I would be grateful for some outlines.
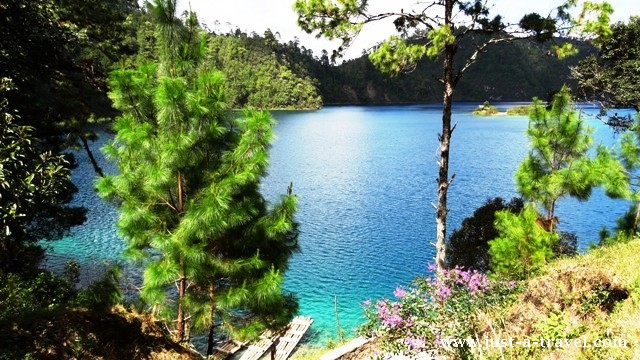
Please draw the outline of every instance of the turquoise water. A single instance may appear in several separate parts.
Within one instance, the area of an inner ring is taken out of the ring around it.
[[[363,321],[360,305],[364,300],[390,296],[397,284],[408,284],[415,276],[427,273],[427,265],[434,255],[435,215],[431,204],[436,202],[437,151],[442,107],[438,105],[367,107],[330,107],[317,111],[272,113],[278,121],[276,129],[278,137],[272,147],[269,174],[263,184],[263,192],[267,198],[276,200],[292,181],[300,200],[298,218],[301,224],[300,243],[303,251],[293,257],[286,278],[286,288],[299,296],[301,314],[314,317],[314,339],[320,343],[336,335],[334,296],[338,296],[340,324],[349,331]],[[526,117],[472,117],[469,112],[478,104],[456,104],[453,121],[459,123],[453,135],[450,172],[457,174],[449,192],[449,226],[450,232],[488,198],[499,196],[507,199],[516,195],[512,175],[527,152],[528,144],[524,132],[528,122]],[[100,200],[92,190],[94,173],[83,152],[77,152],[79,167],[73,172],[73,179],[80,189],[75,202],[90,209],[87,223],[74,229],[70,236],[52,243],[48,264],[56,269],[69,258],[75,258],[83,265],[83,282],[93,278],[104,260],[119,260],[123,245],[115,230],[116,209]],[[587,203],[564,199],[556,206],[561,229],[577,233],[582,250],[596,238],[602,225],[614,226],[616,218],[628,208],[626,202],[608,198],[598,189]],[[609,145],[616,141],[609,129],[592,118],[587,123],[594,128],[596,140]],[[134,284],[139,273],[134,267],[129,267],[128,276]],[[115,172],[115,167],[100,157],[100,164],[108,171]],[[109,135],[104,134],[93,146],[96,151]]]

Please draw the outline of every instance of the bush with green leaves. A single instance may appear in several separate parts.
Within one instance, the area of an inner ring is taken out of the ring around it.
[[[559,241],[557,233],[547,231],[538,224],[539,214],[534,204],[529,202],[518,215],[505,210],[497,212],[495,225],[499,233],[497,238],[489,242],[491,259],[490,264],[492,270],[495,274],[509,278],[524,279],[528,277],[553,257],[552,247]]]
[[[70,179],[71,165],[66,156],[57,155],[50,151],[42,151],[42,145],[34,135],[34,128],[19,125],[16,121],[17,115],[10,110],[6,95],[13,87],[12,80],[3,77],[0,82],[0,271],[13,272],[22,272],[34,270],[42,256],[42,249],[35,243],[42,239],[52,240],[62,237],[70,227],[82,223],[85,219],[85,209],[67,206],[71,199],[72,194],[77,189]]]
[[[415,355],[425,350],[436,349],[440,352],[464,358],[471,356],[475,349],[459,340],[474,340],[482,328],[478,321],[479,314],[496,311],[505,307],[513,298],[518,289],[517,283],[513,281],[508,282],[493,280],[477,270],[467,270],[457,267],[450,270],[444,270],[439,275],[415,280],[411,287],[407,289],[399,287],[394,291],[395,301],[384,299],[373,303],[369,301],[364,303],[366,321],[359,330],[362,335],[378,337],[382,351],[408,356]],[[435,270],[435,266],[430,266],[431,271]]]
[[[514,198],[507,202],[503,199],[499,197],[492,199],[488,199],[482,206],[475,210],[472,216],[464,219],[460,227],[452,233],[447,244],[447,249],[446,260],[448,268],[453,268],[457,266],[474,269],[485,272],[489,269],[489,241],[497,237],[498,233],[494,225],[496,211],[506,210],[516,213],[520,212],[524,205],[523,200],[519,198]]]

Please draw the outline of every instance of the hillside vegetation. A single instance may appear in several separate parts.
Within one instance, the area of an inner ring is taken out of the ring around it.
[[[575,65],[582,59],[594,52],[594,48],[586,43],[575,43],[580,50],[578,55],[561,60],[551,55],[546,47],[523,41],[498,44],[480,56],[477,62],[467,72],[456,89],[455,101],[529,101],[534,97],[546,98],[549,94],[558,90],[565,84],[574,87],[576,82],[571,78],[570,67]],[[359,58],[347,61],[338,66],[330,66],[327,61],[316,64],[313,74],[320,82],[320,90],[325,104],[373,104],[442,102],[442,89],[436,78],[441,76],[442,68],[437,61],[426,59],[420,61],[413,72],[393,77],[383,74],[372,65],[367,56],[363,55]],[[473,49],[469,46],[462,46],[461,52],[469,52]]]
[[[490,347],[485,350],[479,349],[478,354],[492,358],[540,358],[563,359],[639,358],[640,346],[637,341],[640,337],[640,275],[637,270],[640,266],[640,238],[628,242],[595,249],[577,257],[558,260],[545,267],[541,273],[527,281],[523,290],[508,308],[484,314],[484,332],[481,338],[526,340],[537,341],[543,338],[551,341],[550,346],[536,346]],[[579,339],[580,347],[556,344],[558,339]]]
[[[298,66],[289,60],[286,52],[299,51],[297,47],[290,48],[278,42],[271,32],[267,31],[264,38],[254,34],[250,36],[239,31],[234,34],[211,35],[209,43],[211,65],[225,74],[228,80],[225,87],[230,105],[236,108],[247,106],[263,109],[314,109],[322,107],[322,100],[317,89],[317,81],[309,75],[307,69]]]

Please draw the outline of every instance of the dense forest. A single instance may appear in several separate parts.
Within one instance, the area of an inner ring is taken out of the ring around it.
[[[575,86],[576,82],[571,77],[570,67],[575,65],[583,58],[595,51],[594,47],[586,43],[575,42],[580,51],[578,55],[561,60],[551,54],[548,45],[542,45],[527,41],[498,44],[490,51],[482,55],[470,69],[456,90],[455,97],[456,101],[530,101],[534,96],[545,97],[556,91],[564,84]],[[331,65],[327,56],[324,53],[319,62],[308,61],[320,83],[319,87],[325,104],[382,104],[442,102],[442,87],[436,79],[442,72],[442,65],[436,61],[426,58],[420,61],[412,72],[392,76],[380,72],[371,62],[366,55],[356,59],[346,61],[338,65]],[[473,48],[464,44],[461,47],[462,59],[469,55]]]

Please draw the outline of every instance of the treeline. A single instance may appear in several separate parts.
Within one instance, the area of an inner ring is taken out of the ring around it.
[[[295,52],[301,52],[296,43],[281,44],[272,32],[267,30],[263,37],[254,33],[250,35],[240,31],[229,34],[212,35],[209,44],[211,52],[210,57],[211,65],[223,72],[228,77],[225,87],[231,106],[236,107],[248,106],[264,109],[315,109],[322,106],[322,100],[317,88],[317,81],[311,77],[307,68],[300,66],[295,61]]]
[[[578,55],[561,60],[551,54],[548,46],[521,41],[496,44],[493,48],[480,56],[478,60],[467,72],[456,89],[455,101],[483,101],[487,100],[518,101],[529,101],[534,97],[546,97],[559,89],[565,84],[575,88],[577,82],[572,78],[570,67],[577,65],[579,61],[595,51],[594,46],[581,42],[574,43],[579,50]],[[438,102],[442,101],[442,88],[437,79],[442,76],[442,67],[437,60],[424,59],[420,61],[411,73],[404,73],[394,77],[382,73],[376,69],[366,55],[356,59],[349,60],[338,66],[331,66],[327,54],[323,53],[313,65],[313,73],[320,83],[320,91],[325,104],[386,104]],[[466,43],[461,45],[462,59],[468,58],[473,48],[467,38]]]

